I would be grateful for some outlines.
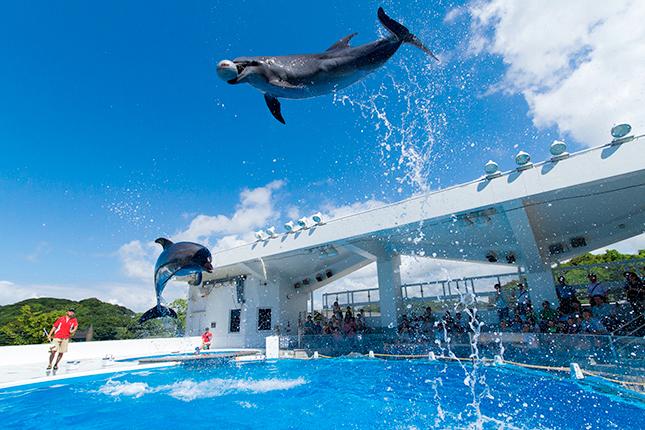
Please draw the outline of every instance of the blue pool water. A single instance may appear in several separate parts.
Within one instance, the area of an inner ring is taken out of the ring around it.
[[[64,381],[51,387],[32,386],[3,390],[0,394],[0,412],[3,428],[42,428],[71,427],[85,429],[161,428],[282,429],[389,429],[472,428],[479,422],[484,428],[625,429],[645,428],[645,404],[636,396],[628,400],[590,390],[571,381],[544,374],[494,367],[479,368],[475,393],[479,399],[479,413],[473,405],[473,395],[465,369],[454,363],[419,361],[388,361],[359,359],[303,360],[297,360],[195,368],[176,367]]]

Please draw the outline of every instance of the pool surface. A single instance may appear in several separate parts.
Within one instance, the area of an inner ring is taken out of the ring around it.
[[[479,368],[474,378],[470,374],[472,367],[462,368],[459,364],[423,361],[390,361],[359,359],[296,360],[200,367],[185,366],[90,377],[60,382],[52,386],[26,386],[0,391],[0,414],[5,429],[53,428],[70,426],[83,429],[155,428],[294,429],[342,428],[353,429],[500,428],[603,429],[630,429],[645,428],[645,404],[639,394],[626,399],[593,391],[569,380],[538,373],[491,366]],[[478,401],[473,403],[472,381]]]

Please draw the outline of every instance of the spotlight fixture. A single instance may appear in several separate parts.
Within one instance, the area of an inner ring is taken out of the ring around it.
[[[620,139],[628,135],[632,128],[630,124],[622,123],[624,124],[619,124],[614,126],[611,130],[611,134],[614,139]]]
[[[307,229],[309,226],[307,221],[309,220],[305,217],[301,217],[303,218],[298,219],[297,223],[300,228],[303,229]]]
[[[276,228],[273,226],[267,229],[267,234],[268,234],[270,238],[274,238],[278,236],[277,231],[276,233]]]
[[[308,278],[306,278],[302,280],[302,285],[306,286],[310,284],[310,279]]]
[[[268,237],[266,233],[262,230],[258,230],[260,231],[255,232],[255,236],[258,241],[262,241],[267,239]]]
[[[324,278],[322,274],[321,275],[320,273],[316,275],[315,278],[317,282],[322,282]]]
[[[287,233],[291,233],[295,232],[299,230],[299,226],[298,226],[292,221],[290,221],[284,224],[284,228]]]
[[[323,223],[323,218],[321,213],[319,212],[318,212],[311,216],[312,221],[317,225],[322,225]]]
[[[485,164],[484,169],[485,174],[486,172],[486,177],[487,179],[491,179],[497,177],[501,175],[501,172],[499,172],[499,168],[497,163],[492,160],[490,160]]]
[[[524,170],[532,167],[533,165],[530,160],[531,160],[530,154],[524,151],[519,151],[515,158],[515,161],[518,166],[518,170]]]
[[[566,151],[567,147],[565,142],[560,140],[554,140],[550,146],[549,150],[552,156],[551,161],[558,161],[568,157],[569,153]]]
[[[327,278],[331,278],[333,276],[333,272],[331,270],[327,270],[325,273],[325,275]]]
[[[300,282],[296,282],[294,285],[294,288],[297,289],[301,287],[301,286]]]
[[[636,138],[633,136],[628,136],[632,128],[630,124],[622,123],[624,124],[619,124],[612,127],[611,132],[613,139],[611,143],[613,145],[621,144],[627,142],[634,140]]]
[[[506,262],[509,264],[514,264],[516,261],[516,256],[512,253],[510,253],[506,255]]]

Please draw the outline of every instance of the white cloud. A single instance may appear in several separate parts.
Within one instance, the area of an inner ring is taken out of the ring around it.
[[[645,2],[636,0],[594,1],[583,0],[555,1],[534,0],[518,2],[511,0],[474,1],[469,9],[472,20],[471,49],[475,52],[485,51],[502,57],[508,68],[502,82],[493,89],[522,94],[529,105],[531,116],[536,127],[556,126],[562,134],[567,134],[584,144],[590,146],[606,143],[610,138],[608,131],[617,122],[629,122],[638,130],[645,130],[645,64]]]
[[[173,240],[180,240],[204,242],[215,235],[237,235],[247,233],[254,229],[266,226],[267,222],[278,215],[273,205],[273,196],[275,191],[281,189],[285,181],[276,180],[263,187],[243,190],[240,196],[240,203],[231,217],[220,215],[211,216],[200,214],[193,219],[187,229],[174,235]]]
[[[637,254],[641,250],[645,250],[645,233],[625,240],[600,249],[593,252],[594,254],[603,253],[607,250],[611,249],[619,251],[620,253],[629,254]]]

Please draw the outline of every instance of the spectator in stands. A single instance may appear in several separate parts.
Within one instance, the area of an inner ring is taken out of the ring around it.
[[[617,321],[613,311],[612,306],[607,303],[599,296],[595,296],[593,299],[593,315],[607,330],[611,331],[617,325]]]
[[[574,287],[567,284],[564,276],[560,275],[558,278],[558,284],[556,287],[556,292],[560,305],[560,309],[565,315],[571,312],[571,301],[577,301],[576,295],[576,291]]]
[[[516,332],[521,332],[523,327],[524,323],[520,314],[516,313],[512,322],[510,326],[511,331]]]
[[[540,329],[542,332],[546,332],[549,326],[549,321],[554,322],[554,324],[557,319],[557,312],[551,307],[551,303],[546,299],[542,304],[542,309],[539,315],[540,320],[539,323]]]
[[[409,334],[411,330],[410,322],[407,315],[405,314],[404,313],[398,327],[398,333],[401,334]]]
[[[356,326],[357,332],[361,333],[366,331],[367,327],[364,315],[362,310],[361,310],[357,313],[356,318]]]
[[[530,302],[529,295],[525,285],[522,283],[518,283],[518,291],[516,305],[516,313],[521,315],[525,315],[527,311],[527,308]]]
[[[319,335],[322,334],[323,327],[322,326],[320,321],[319,320],[315,320],[314,322],[314,326],[313,330],[315,335]]]
[[[332,334],[333,333],[333,329],[331,323],[328,321],[326,321],[323,325],[322,332],[323,334],[328,335]]]
[[[332,314],[337,318],[340,320],[344,319],[343,318],[343,315],[342,310],[338,302],[339,301],[335,301],[332,308]]]
[[[465,331],[465,327],[462,318],[462,313],[460,312],[456,312],[453,323],[452,327],[452,331],[457,334],[466,332]]]
[[[310,335],[314,334],[314,326],[313,319],[311,315],[308,315],[306,321],[304,324],[304,334],[306,335]]]
[[[606,303],[608,300],[608,290],[607,286],[603,283],[598,281],[597,275],[593,273],[589,273],[588,276],[589,283],[587,287],[588,296],[593,307],[593,297],[600,296]]]
[[[348,312],[344,320],[343,327],[343,332],[346,336],[351,337],[355,335],[356,331],[356,327],[355,318]]]
[[[580,318],[576,318],[573,314],[569,314],[566,324],[563,328],[563,332],[569,334],[574,334],[579,333],[580,329],[580,326],[577,320]]]
[[[634,316],[642,315],[645,309],[645,286],[643,281],[634,271],[628,271],[624,273],[626,280],[624,287],[627,301],[630,303]]]
[[[434,325],[436,319],[433,314],[430,306],[425,307],[425,311],[423,317],[425,321],[428,321]]]
[[[548,319],[546,328],[544,331],[547,333],[556,333],[558,332],[558,328],[555,320],[549,320]]]
[[[590,334],[604,334],[608,332],[605,328],[597,318],[593,317],[593,312],[589,309],[584,309],[583,312],[583,319],[580,325],[582,332]]]
[[[446,310],[444,316],[443,320],[443,324],[445,328],[448,332],[451,332],[453,328],[454,324],[454,320],[450,312],[451,311]]]
[[[346,307],[345,318],[349,315],[351,317],[353,317],[353,312],[351,307],[349,306]]]
[[[500,323],[509,319],[510,317],[508,304],[502,292],[501,286],[498,282],[494,287],[496,292],[495,299],[495,306],[497,310],[499,321]]]
[[[500,332],[509,332],[511,331],[510,327],[509,327],[506,319],[504,319],[499,322]]]

